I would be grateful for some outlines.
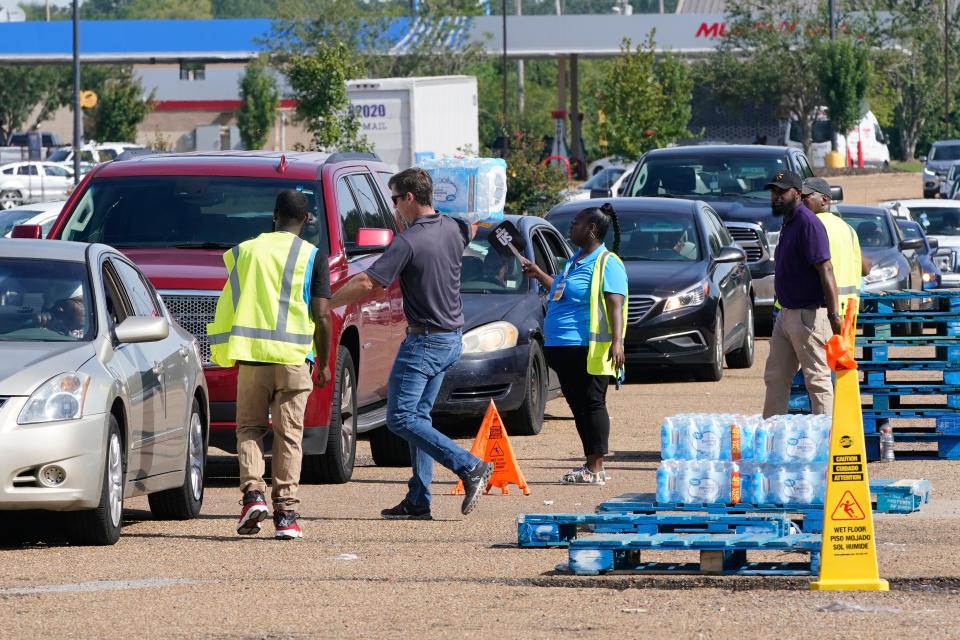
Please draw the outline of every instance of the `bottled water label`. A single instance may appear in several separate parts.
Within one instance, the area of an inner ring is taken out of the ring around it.
[[[693,502],[712,502],[716,501],[720,493],[720,489],[719,484],[708,478],[692,478],[689,482],[687,493]]]
[[[784,494],[788,497],[790,502],[807,503],[811,502],[814,494],[814,488],[811,483],[803,479],[789,479],[784,482]]]
[[[693,435],[695,446],[698,453],[701,454],[703,459],[718,459],[721,446],[721,442],[719,434],[713,431],[696,431]]]
[[[812,461],[816,456],[818,445],[817,441],[810,437],[800,437],[796,438],[789,438],[787,455],[795,459],[805,461]]]

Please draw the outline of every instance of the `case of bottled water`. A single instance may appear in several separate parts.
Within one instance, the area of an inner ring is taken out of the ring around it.
[[[661,459],[733,461],[753,459],[755,434],[762,421],[761,416],[746,416],[730,414],[680,414],[666,418],[661,425]]]
[[[774,416],[768,420],[756,443],[760,452],[756,460],[778,464],[809,463],[825,463],[829,455],[829,447],[831,420],[830,416],[802,415]]]
[[[825,498],[826,478],[826,463],[804,464],[763,464],[752,462],[746,462],[741,465],[741,493],[743,502],[753,504],[822,504]]]
[[[730,462],[699,460],[664,460],[657,471],[657,501],[662,503],[709,504],[738,504],[741,500],[740,475],[738,465]]]
[[[442,157],[426,159],[420,162],[419,166],[430,173],[433,181],[435,210],[441,213],[464,219],[470,222],[502,218],[507,193],[506,162],[500,158],[462,157],[464,158]]]

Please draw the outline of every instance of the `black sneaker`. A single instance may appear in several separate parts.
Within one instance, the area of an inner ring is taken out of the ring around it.
[[[394,507],[381,510],[381,516],[386,519],[427,520],[432,520],[431,510],[429,506],[416,506],[404,499],[403,501]]]
[[[241,505],[242,505],[241,515],[236,526],[236,530],[239,535],[253,535],[259,533],[261,529],[261,522],[268,516],[268,510],[264,495],[261,491],[254,490],[245,492]]]
[[[480,461],[466,476],[462,478],[465,493],[465,497],[461,506],[461,511],[464,515],[468,514],[473,510],[477,503],[481,494],[486,488],[489,482],[494,467],[492,463]]]
[[[273,516],[275,528],[275,539],[303,539],[303,533],[298,524],[299,514],[292,510],[279,510],[275,509]]]

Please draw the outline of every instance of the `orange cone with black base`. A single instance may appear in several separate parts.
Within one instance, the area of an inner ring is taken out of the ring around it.
[[[493,487],[499,487],[503,496],[509,494],[508,484],[513,484],[521,489],[524,495],[530,495],[530,490],[518,465],[501,418],[492,399],[470,451],[475,456],[486,462],[492,463],[494,467],[489,484],[485,489],[485,494]],[[459,480],[451,495],[463,493],[463,482]]]

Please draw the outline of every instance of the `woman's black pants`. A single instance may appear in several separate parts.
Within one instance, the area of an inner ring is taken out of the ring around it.
[[[547,346],[544,350],[548,365],[557,373],[563,394],[574,416],[576,427],[582,442],[585,456],[607,455],[610,429],[610,422],[605,400],[610,377],[593,375],[587,372],[587,356],[588,348],[584,346]]]

